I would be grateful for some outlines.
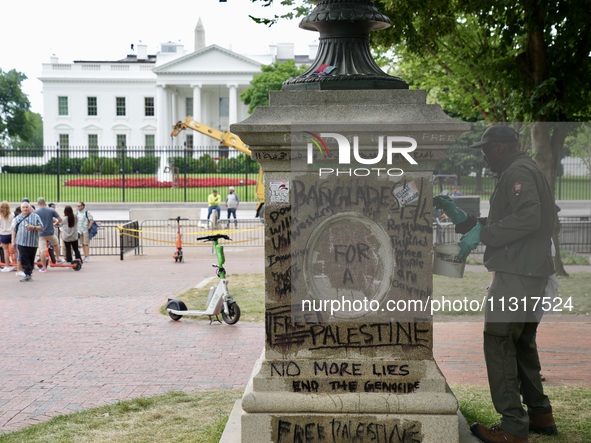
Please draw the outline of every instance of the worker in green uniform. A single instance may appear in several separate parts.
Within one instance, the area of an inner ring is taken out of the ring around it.
[[[487,218],[477,219],[458,208],[449,196],[434,196],[434,206],[443,209],[456,226],[456,232],[462,234],[459,258],[464,259],[481,242],[486,245],[484,264],[493,274],[486,307],[484,331],[484,351],[492,402],[501,419],[500,424],[489,428],[475,422],[471,427],[472,433],[482,441],[488,443],[527,443],[529,432],[551,435],[557,433],[550,402],[543,390],[540,374],[540,364],[536,344],[536,332],[538,324],[534,310],[537,297],[543,297],[548,278],[554,271],[551,249],[555,205],[549,185],[544,175],[532,159],[519,151],[518,134],[508,126],[495,125],[484,131],[481,141],[470,147],[480,149],[491,171],[497,174],[498,181],[490,200],[490,210]],[[527,407],[527,412],[522,405],[522,400]]]

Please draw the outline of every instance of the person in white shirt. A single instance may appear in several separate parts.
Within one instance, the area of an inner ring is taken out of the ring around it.
[[[237,226],[236,211],[239,205],[240,201],[238,196],[235,192],[234,187],[230,186],[228,189],[229,193],[227,197],[225,202],[227,210],[227,229],[230,224],[230,219],[233,214],[235,228]]]
[[[14,216],[10,209],[8,202],[4,201],[0,205],[0,241],[3,253],[3,263],[6,265],[2,268],[2,272],[8,272],[15,269],[15,256],[10,254],[10,247],[12,240],[12,221]]]

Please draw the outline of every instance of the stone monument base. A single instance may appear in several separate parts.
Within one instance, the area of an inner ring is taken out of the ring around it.
[[[317,442],[383,441],[388,442],[458,443],[464,441],[477,441],[467,439],[469,432],[460,438],[460,422],[467,428],[459,411],[456,399],[446,383],[434,360],[422,360],[414,363],[426,366],[428,376],[423,381],[432,386],[432,391],[415,392],[411,395],[368,392],[350,393],[319,394],[267,391],[256,390],[256,385],[263,387],[260,370],[268,364],[262,356],[253,369],[253,376],[247,386],[239,409],[235,408],[227,427],[235,429],[225,432],[226,438],[232,433],[232,442],[261,443],[286,441]],[[439,382],[443,382],[443,390],[439,390]],[[236,433],[238,424],[241,429]]]
[[[243,411],[241,400],[237,400],[234,405],[223,433],[219,442],[220,443],[238,443],[242,441],[241,433],[242,429],[241,422],[243,416],[248,414]],[[469,430],[469,426],[458,408],[457,417],[459,424],[459,443],[479,443],[479,440],[474,437]]]

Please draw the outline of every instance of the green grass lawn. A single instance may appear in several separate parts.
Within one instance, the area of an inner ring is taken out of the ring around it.
[[[32,200],[40,196],[44,197],[49,201],[72,202],[76,201],[97,202],[166,202],[205,201],[211,189],[199,188],[176,189],[166,188],[121,189],[107,188],[67,187],[63,185],[64,181],[79,178],[120,178],[122,175],[101,175],[63,174],[59,176],[47,174],[8,174],[0,174],[0,188],[2,192],[1,199],[13,202],[19,202],[25,196]],[[587,178],[564,177],[562,181],[559,196],[557,187],[557,200],[591,200],[591,187]],[[242,201],[256,201],[255,186],[240,186],[237,190]],[[209,174],[187,174],[187,178],[225,177],[243,179],[247,178],[246,174],[228,174],[213,173]],[[465,191],[465,195],[475,195],[475,177],[462,177],[462,187]],[[488,201],[494,185],[492,178],[484,178],[484,190],[480,195],[481,200]],[[135,178],[154,177],[154,175],[129,173],[126,177]],[[257,173],[248,173],[248,179],[257,179]],[[434,187],[434,192],[438,194],[438,187]],[[182,173],[178,176],[184,177]]]
[[[62,185],[65,181],[78,178],[121,178],[121,175],[99,175],[95,176],[79,175],[60,175],[28,174],[0,174],[0,180],[1,200],[12,202],[20,202],[25,196],[33,201],[42,195],[47,201],[62,202],[75,202],[79,201],[92,202],[206,202],[212,188],[128,188],[124,189],[118,188],[74,187]],[[242,201],[256,201],[254,184],[247,186],[237,186],[236,191]],[[245,174],[188,174],[187,178],[201,178],[222,177],[244,179]],[[130,174],[126,177],[140,178],[153,177],[153,175],[139,174]],[[250,173],[247,178],[257,180],[257,174]],[[224,199],[225,194],[221,193]]]
[[[234,402],[242,396],[242,392],[237,390],[227,391],[223,390],[203,393],[191,393],[173,392],[163,395],[136,399],[57,417],[46,422],[30,426],[16,432],[0,435],[0,443],[116,443],[127,442],[162,443],[217,443],[221,437]],[[550,437],[531,434],[528,443],[589,443],[591,439],[591,387],[546,387],[546,393],[551,397],[559,435]],[[491,404],[488,387],[482,386],[452,385],[452,389],[458,400],[462,412],[469,424],[476,421],[488,425],[498,423],[498,417]]]
[[[262,274],[229,275],[229,290],[240,307],[241,311],[241,321],[264,322],[264,278]],[[459,279],[433,275],[433,300],[440,300],[444,299],[453,301],[466,299],[480,301],[486,293],[486,289],[490,282],[491,276],[488,272],[466,272],[463,279]],[[562,315],[591,315],[591,298],[588,294],[591,287],[591,273],[583,272],[574,272],[568,277],[560,277],[560,285],[559,294],[565,303],[570,298],[573,309],[569,310],[563,307]],[[194,288],[177,297],[185,302],[189,309],[205,309],[209,286],[202,288]],[[482,313],[460,310],[445,313],[459,317],[466,317],[482,315]],[[205,321],[210,321],[203,317],[185,317],[183,318]],[[160,311],[164,315],[168,315],[164,304]]]

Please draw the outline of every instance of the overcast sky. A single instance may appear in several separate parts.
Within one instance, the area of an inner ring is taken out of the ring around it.
[[[41,73],[41,64],[49,62],[49,57],[54,54],[64,63],[80,60],[116,60],[124,58],[130,51],[130,45],[142,42],[148,45],[148,54],[156,54],[160,43],[171,41],[183,43],[186,50],[192,51],[194,44],[194,29],[200,17],[204,26],[207,45],[216,44],[240,53],[266,53],[269,44],[291,42],[296,43],[296,54],[307,54],[309,44],[317,39],[318,33],[303,30],[298,27],[299,19],[282,23],[271,28],[255,24],[247,15],[269,17],[281,10],[279,5],[270,10],[248,0],[228,0],[224,3],[214,0],[172,1],[140,0],[103,0],[92,2],[81,0],[4,0],[1,7],[0,26],[0,67],[4,72],[14,69],[25,74],[28,78],[22,85],[31,102],[33,112],[42,113],[42,83],[37,79]]]

